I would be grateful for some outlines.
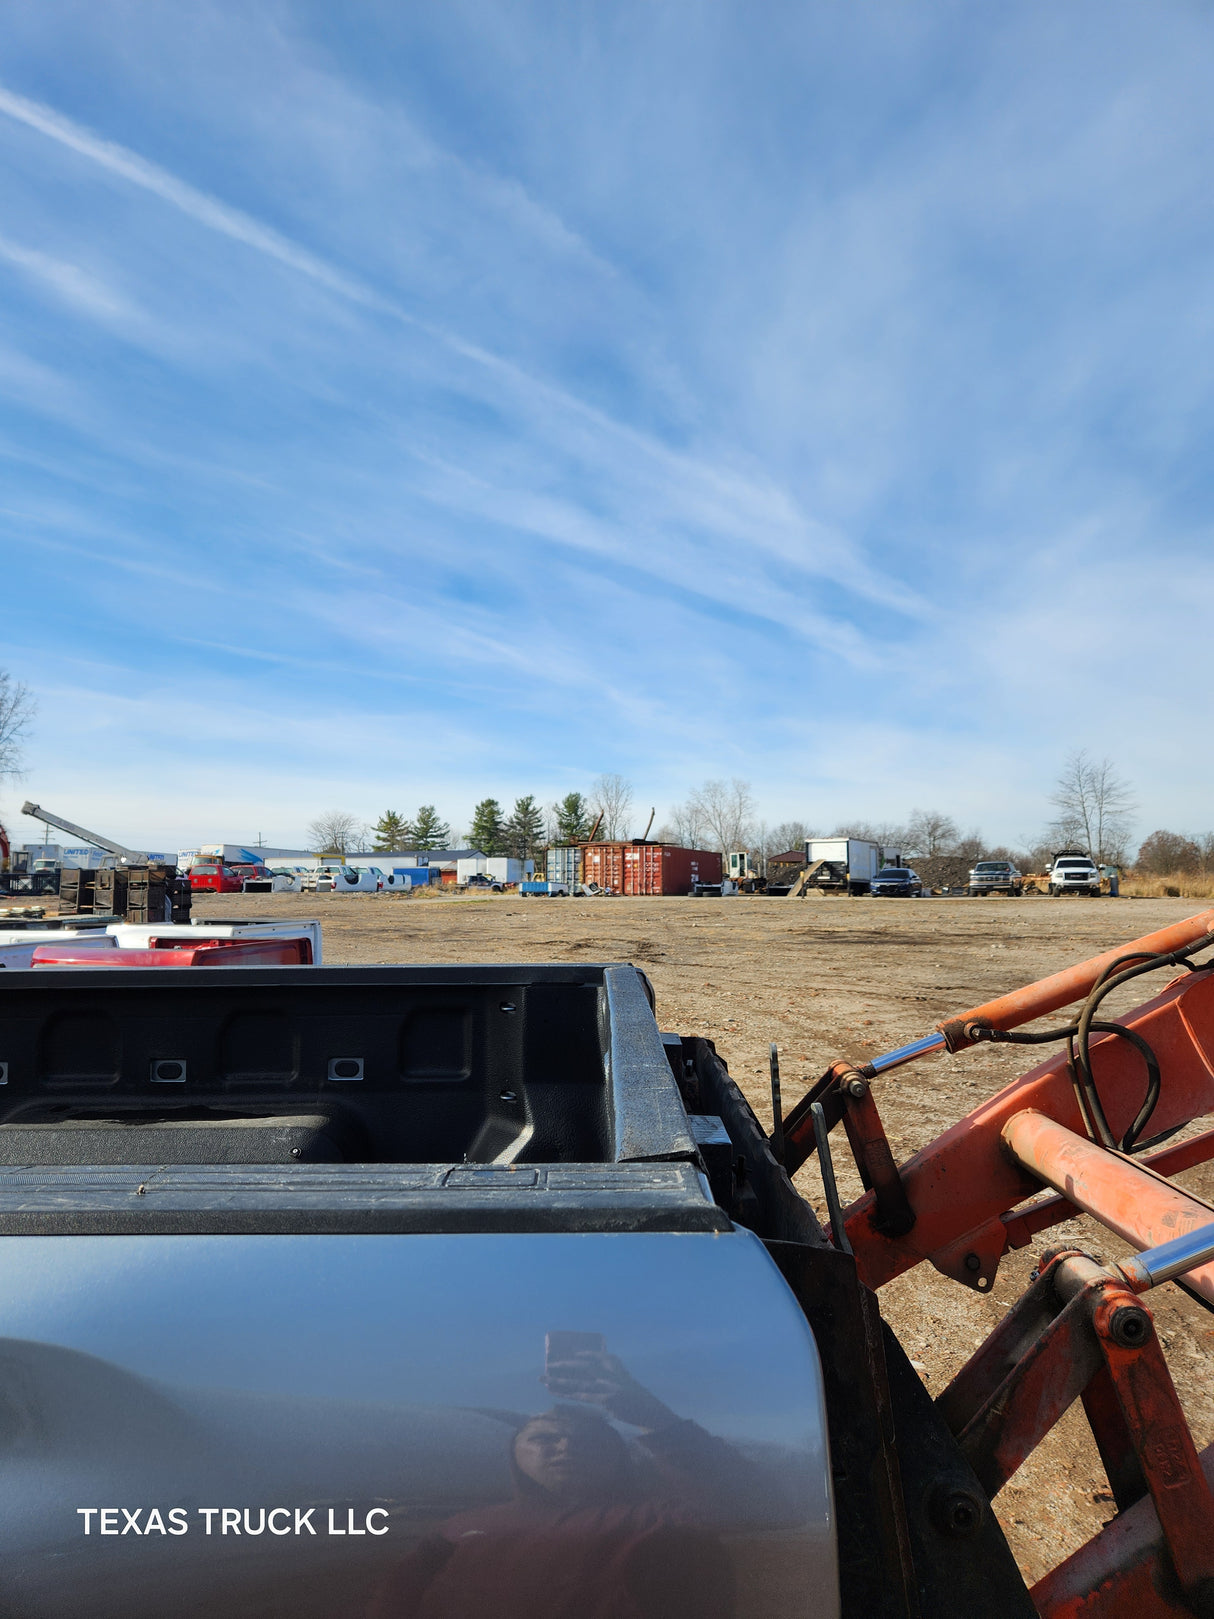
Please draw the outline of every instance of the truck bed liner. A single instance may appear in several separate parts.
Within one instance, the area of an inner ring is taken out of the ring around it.
[[[579,964],[341,969],[276,967],[110,973],[84,968],[0,978],[0,1232],[201,1231],[729,1230],[698,1172],[700,1158],[669,1055],[653,1019],[647,981],[631,966]]]

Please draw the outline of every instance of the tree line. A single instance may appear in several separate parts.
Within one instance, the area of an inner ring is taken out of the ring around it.
[[[865,837],[899,850],[907,860],[951,855],[972,861],[983,858],[1010,859],[1024,872],[1044,870],[1058,851],[1068,847],[1086,851],[1098,864],[1114,865],[1153,875],[1214,871],[1214,832],[1187,834],[1157,829],[1134,850],[1131,838],[1136,801],[1130,786],[1108,758],[1096,759],[1084,748],[1069,755],[1047,800],[1055,812],[1036,836],[1022,839],[1018,847],[987,844],[979,830],[962,831],[952,817],[942,810],[913,810],[905,824],[855,824],[837,827],[831,835]]]
[[[619,774],[601,775],[587,795],[575,790],[546,807],[532,794],[519,796],[509,811],[493,796],[477,802],[467,833],[454,833],[433,805],[422,805],[413,818],[387,809],[372,826],[345,810],[330,810],[316,817],[307,830],[310,845],[320,854],[337,854],[415,851],[470,847],[486,855],[533,859],[549,845],[585,842],[592,833],[607,840],[627,836],[632,787]]]
[[[1026,872],[1044,869],[1059,848],[1081,848],[1099,862],[1155,873],[1214,871],[1214,835],[1155,830],[1132,852],[1130,837],[1135,801],[1129,786],[1108,758],[1096,759],[1085,749],[1069,756],[1047,800],[1054,813],[1038,833],[1014,846],[988,844],[979,829],[963,829],[947,810],[916,807],[900,822],[849,821],[824,827],[796,819],[769,824],[761,815],[750,783],[739,778],[709,779],[671,807],[652,835],[654,840],[727,853],[745,848],[760,871],[776,855],[800,850],[806,839],[819,835],[872,840],[910,861],[945,856],[973,861],[984,858],[1009,858]],[[454,834],[432,805],[423,805],[412,819],[387,810],[373,826],[362,825],[355,816],[336,811],[318,818],[308,830],[315,846],[323,852],[371,852],[468,846],[489,855],[535,858],[549,845],[584,842],[591,834],[610,842],[640,828],[640,816],[633,818],[634,788],[619,774],[604,774],[586,794],[574,790],[545,807],[534,794],[519,796],[508,811],[495,796],[478,801],[466,834]]]

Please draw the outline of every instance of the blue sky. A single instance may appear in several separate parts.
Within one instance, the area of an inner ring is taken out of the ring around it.
[[[1209,710],[1214,284],[1214,19],[1207,6],[868,4],[194,4],[29,2],[6,6],[0,68],[0,664],[35,688],[41,708],[24,781],[6,789],[0,812],[19,836],[39,833],[14,813],[25,794],[126,841],[168,847],[219,838],[297,843],[316,812],[341,806],[367,818],[433,801],[459,827],[482,795],[553,797],[619,771],[660,815],[709,775],[749,779],[768,820],[902,819],[912,805],[938,805],[998,841],[1033,835],[1049,816],[1046,794],[1070,748],[1111,755],[1138,792],[1140,830],[1214,826]]]

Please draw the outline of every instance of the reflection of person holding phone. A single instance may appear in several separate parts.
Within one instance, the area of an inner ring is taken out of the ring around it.
[[[561,1403],[526,1421],[513,1437],[509,1454],[515,1494],[511,1501],[455,1517],[415,1550],[383,1587],[372,1608],[372,1619],[658,1619],[730,1619],[734,1611],[733,1570],[725,1551],[706,1527],[715,1505],[735,1495],[748,1466],[727,1444],[676,1414],[634,1379],[597,1333],[552,1332],[547,1336],[544,1382]],[[637,1428],[644,1457],[638,1458],[608,1417]]]

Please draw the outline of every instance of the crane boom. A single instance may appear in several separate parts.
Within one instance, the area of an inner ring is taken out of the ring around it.
[[[72,822],[49,812],[40,806],[28,801],[22,805],[22,814],[40,820],[48,826],[67,832],[112,854],[117,858],[142,862],[147,858],[146,853],[128,848]]]

